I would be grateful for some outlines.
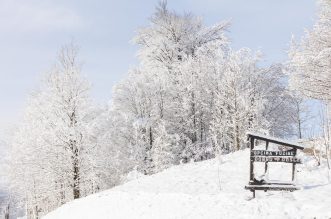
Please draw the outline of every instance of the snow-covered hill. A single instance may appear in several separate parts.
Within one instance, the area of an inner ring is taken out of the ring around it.
[[[164,218],[254,218],[331,218],[331,184],[328,184],[326,168],[320,167],[314,167],[313,159],[307,159],[298,169],[297,182],[302,185],[302,190],[293,192],[257,192],[257,198],[249,201],[252,194],[243,187],[248,183],[249,163],[249,150],[244,150],[223,157],[222,165],[219,167],[219,161],[215,159],[202,162],[186,164],[173,167],[155,175],[143,177],[106,191],[73,201],[48,214],[44,219],[84,219],[107,218],[112,219],[123,218],[127,219],[144,218],[151,218],[155,219]],[[288,177],[286,164],[275,165],[270,166],[270,174],[276,178]]]

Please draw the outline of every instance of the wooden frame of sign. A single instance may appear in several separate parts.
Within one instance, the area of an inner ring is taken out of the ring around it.
[[[302,150],[305,148],[300,145],[279,139],[263,135],[248,133],[248,139],[250,143],[250,176],[249,185],[245,186],[245,189],[250,190],[253,194],[253,198],[255,198],[255,190],[262,190],[266,192],[267,190],[280,191],[292,191],[300,189],[294,184],[296,172],[296,164],[302,163],[300,159],[296,157],[297,149]],[[265,175],[268,169],[268,164],[271,162],[279,162],[292,163],[292,181],[288,182],[281,182],[261,180],[257,180],[254,175],[254,162],[265,162]],[[281,146],[285,146],[291,148],[290,150],[282,151],[269,151],[268,149],[269,143],[273,143]],[[265,150],[254,150],[256,140],[263,141],[266,143]]]

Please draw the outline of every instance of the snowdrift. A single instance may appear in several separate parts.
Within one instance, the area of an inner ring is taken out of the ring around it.
[[[215,159],[202,162],[192,163],[175,166],[155,175],[142,177],[115,188],[68,203],[45,216],[44,219],[94,219],[98,218],[105,219],[130,219],[141,218],[145,219],[180,218],[291,218],[331,218],[331,186],[328,182],[326,168],[322,166],[316,167],[312,158],[304,158],[304,164],[298,165],[297,184],[303,186],[301,190],[293,192],[257,192],[257,198],[250,200],[251,192],[244,190],[244,186],[248,183],[249,175],[249,150],[244,150],[223,157],[221,166],[219,160]],[[273,177],[282,178],[287,177],[284,164],[271,165]]]

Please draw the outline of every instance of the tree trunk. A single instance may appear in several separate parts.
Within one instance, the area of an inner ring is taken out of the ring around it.
[[[153,146],[153,138],[152,127],[149,127],[149,143],[150,147],[149,150],[151,150]]]
[[[10,204],[8,204],[5,211],[5,219],[9,219],[9,216]]]
[[[73,146],[74,150],[73,163],[73,180],[74,184],[73,187],[73,191],[74,199],[76,199],[80,198],[80,174],[79,163],[79,159],[78,150],[76,146]]]
[[[301,125],[301,121],[299,118],[298,126],[298,130],[299,134],[298,132],[299,136],[299,139],[302,139],[302,134]]]
[[[195,96],[193,91],[191,94],[192,99],[191,110],[191,111],[193,118],[193,134],[191,139],[193,144],[194,143],[197,141],[197,126],[196,115],[196,111]]]
[[[240,144],[239,131],[237,126],[236,133],[236,147],[239,152],[240,149]]]
[[[61,201],[61,205],[65,204],[65,187],[63,182],[61,182],[60,185],[60,193]]]

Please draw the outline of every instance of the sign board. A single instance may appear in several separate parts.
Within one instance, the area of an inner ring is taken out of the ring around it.
[[[279,157],[263,156],[253,156],[252,158],[251,156],[251,161],[258,162],[277,162],[294,163],[302,163],[300,158],[294,157]]]
[[[251,156],[294,156],[296,155],[296,151],[294,150],[280,151],[276,151],[260,150],[251,150]]]

